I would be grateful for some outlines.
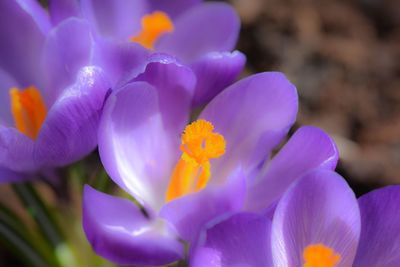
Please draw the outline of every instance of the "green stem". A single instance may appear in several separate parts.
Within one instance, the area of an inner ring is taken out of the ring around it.
[[[49,253],[43,253],[44,251],[38,251],[40,247],[29,239],[30,236],[25,228],[14,214],[5,207],[0,207],[0,242],[6,247],[20,260],[24,262],[27,266],[36,267],[43,267],[58,266],[54,258],[53,259]]]
[[[17,183],[13,184],[13,188],[16,193],[30,214],[36,222],[41,232],[48,241],[51,246],[55,247],[59,244],[63,242],[63,238],[60,230],[57,226],[54,219],[43,202],[40,198],[35,190],[31,184],[27,183]]]
[[[67,243],[57,223],[55,218],[38,194],[33,186],[28,183],[19,183],[17,184],[13,184],[13,188],[16,193],[38,226],[40,231],[52,249],[53,250],[53,254],[56,258],[60,266],[66,267],[77,266],[76,261],[71,249]]]

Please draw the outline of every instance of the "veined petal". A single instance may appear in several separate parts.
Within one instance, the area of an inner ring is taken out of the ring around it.
[[[169,177],[179,156],[179,149],[175,140],[171,140],[164,127],[159,107],[158,95],[156,89],[146,82],[133,82],[114,92],[109,96],[105,104],[99,130],[99,152],[103,164],[111,178],[121,187],[132,195],[144,206],[158,210],[164,202],[164,195],[169,181]]]
[[[196,75],[197,81],[193,103],[194,107],[200,105],[207,103],[219,93],[234,82],[244,67],[246,60],[245,55],[238,51],[231,52],[212,52],[207,54],[192,64],[191,67]]]
[[[0,67],[6,71],[16,79],[20,83],[19,86],[26,87],[32,85],[39,87],[43,86],[41,79],[42,74],[38,69],[38,62],[40,62],[41,55],[44,42],[45,34],[38,23],[38,18],[30,11],[36,10],[41,7],[32,7],[39,4],[36,1],[30,0],[28,1],[0,1]]]
[[[93,56],[93,63],[102,67],[113,85],[117,85],[117,82],[122,83],[126,82],[129,78],[131,73],[140,68],[145,64],[149,56],[149,51],[138,44],[133,42],[125,42],[103,39],[96,39]],[[114,86],[115,89],[118,86]]]
[[[19,85],[14,78],[10,75],[4,70],[0,68],[0,125],[10,126],[14,126],[14,122],[13,117],[11,112],[10,97],[10,89],[14,87],[19,87]]]
[[[282,73],[267,72],[253,75],[234,84],[215,97],[205,108],[199,117],[210,121],[215,127],[215,131],[223,135],[226,141],[226,152],[224,156],[214,161],[212,165],[212,172],[217,181],[225,178],[227,174],[239,164],[242,165],[245,170],[249,170],[258,165],[267,158],[272,150],[281,140],[285,135],[295,120],[297,112],[297,95],[295,87],[286,78]]]
[[[288,142],[279,152],[260,172],[257,179],[249,182],[249,190],[246,208],[252,210],[262,210],[266,208],[274,202],[278,200],[291,184],[295,180],[314,168],[320,168],[332,170],[335,168],[338,160],[338,152],[335,143],[328,135],[318,128],[308,126],[298,129]]]
[[[6,168],[16,172],[25,172],[37,170],[39,167],[36,163],[34,159],[34,141],[20,131],[13,127],[7,127],[0,124],[0,167]]]
[[[127,200],[111,196],[97,191],[89,186],[85,186],[83,197],[83,227],[88,239],[96,253],[104,257],[117,264],[126,265],[144,266],[165,265],[183,258],[183,246],[179,242],[173,231],[166,222],[159,220],[146,217],[137,206]]]
[[[253,267],[268,267],[272,266],[271,248],[270,242],[271,228],[271,222],[266,216],[249,213],[240,213],[229,217],[217,223],[205,230],[200,237],[198,247],[196,247],[190,259],[190,266],[195,267],[211,266],[214,267],[230,267],[234,266]]]
[[[157,51],[165,52],[176,56],[185,62],[190,63],[197,59],[202,55],[206,53],[216,51],[216,52],[231,51],[234,47],[237,41],[240,27],[240,22],[238,16],[235,11],[230,5],[223,3],[204,3],[185,12],[174,21],[174,30],[171,34],[167,34],[161,37],[155,46]]]
[[[370,267],[378,267],[383,266],[391,267],[400,266],[400,215],[399,211],[400,195],[400,186],[390,186],[380,189],[375,190],[363,196],[358,200],[360,208],[362,225],[361,230],[361,236],[356,258],[353,267],[359,267],[367,266]]]
[[[151,10],[156,11],[162,11],[168,14],[169,17],[175,18],[186,11],[204,1],[202,0],[167,0],[169,1],[161,0],[147,0],[149,1]]]
[[[100,1],[94,0],[81,0],[82,15],[88,19],[96,32],[100,35],[109,38],[124,40],[128,41],[130,37],[137,33],[141,30],[141,19],[149,10],[147,1],[143,0],[104,0]]]
[[[80,9],[78,0],[50,0],[49,3],[49,11],[51,19],[53,25],[56,25],[62,21],[70,17],[80,17]]]
[[[97,146],[97,131],[101,113],[106,93],[110,87],[109,83],[104,77],[102,70],[96,67],[89,66],[81,69],[77,76],[76,82],[71,86],[63,91],[61,95],[50,109],[40,131],[36,144],[35,156],[38,163],[48,166],[58,166],[68,164],[81,158],[91,152]]]
[[[219,186],[210,186],[199,192],[179,198],[170,202],[165,205],[160,212],[160,216],[173,224],[180,235],[180,237],[187,241],[191,242],[195,241],[205,224],[214,219],[226,213],[234,212],[240,210],[242,207],[244,202],[246,189],[245,177],[239,168],[229,178],[224,185]]]
[[[321,244],[331,249],[341,257],[337,267],[351,267],[353,262],[357,248],[361,228],[360,215],[357,201],[354,194],[343,178],[334,172],[325,170],[318,170],[310,173],[301,178],[290,187],[279,202],[274,215],[272,227],[272,237],[271,241],[274,266],[280,267],[293,266],[303,266],[304,263],[303,258],[304,251],[308,246]]]
[[[43,58],[43,63],[44,71],[48,80],[47,83],[45,96],[49,106],[55,101],[63,89],[75,82],[76,76],[81,67],[89,64],[92,48],[92,42],[89,25],[86,21],[75,18],[69,18],[61,23],[51,31],[46,40]]]

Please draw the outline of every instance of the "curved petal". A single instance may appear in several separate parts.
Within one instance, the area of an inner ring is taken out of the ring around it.
[[[83,228],[88,239],[96,253],[104,257],[117,264],[141,266],[165,265],[183,258],[183,246],[179,242],[171,228],[164,222],[146,217],[137,206],[127,200],[111,196],[97,191],[89,186],[85,186],[83,197]]]
[[[164,202],[164,195],[171,173],[179,155],[180,135],[189,118],[189,111],[195,83],[195,78],[190,69],[178,63],[175,59],[165,55],[155,54],[139,67],[131,72],[127,77],[131,77],[128,84],[120,88],[117,86],[107,102],[99,134],[99,146],[103,162],[114,181],[127,191],[134,195],[142,204],[158,210]],[[132,157],[138,160],[132,162]]]
[[[80,13],[79,2],[76,0],[49,0],[49,7],[48,7],[52,23],[55,25],[70,17],[80,17]]]
[[[293,181],[302,176],[307,172],[315,168],[320,168],[334,170],[338,160],[338,151],[334,142],[328,135],[318,128],[308,126],[299,128],[284,147],[280,151],[261,171],[258,175],[258,179],[249,182],[249,190],[246,208],[252,210],[263,210],[279,199]]]
[[[70,85],[75,81],[77,72],[84,66],[89,64],[90,57],[91,53],[92,43],[89,25],[86,21],[75,18],[70,18],[60,23],[56,28],[54,28],[48,36],[46,42],[44,49],[43,62],[44,69],[48,79],[45,96],[50,106],[56,99],[64,88]]]
[[[65,90],[50,109],[39,133],[36,143],[36,147],[35,156],[37,161],[47,166],[58,166],[68,164],[83,157],[92,151],[97,146],[97,131],[101,113],[106,93],[110,87],[102,72],[98,67],[83,67],[78,73],[76,82],[70,87]]]
[[[205,224],[223,214],[240,210],[242,207],[244,202],[246,189],[245,178],[240,169],[233,173],[227,182],[221,186],[209,187],[199,192],[176,199],[164,205],[159,215],[174,225],[181,238],[189,242],[195,241]]]
[[[47,13],[43,7],[42,7],[38,1],[32,0],[15,0],[21,9],[22,9],[34,20],[36,24],[43,33],[46,34],[51,28],[51,24]]]
[[[341,259],[337,267],[351,267],[354,259],[359,239],[361,225],[358,204],[354,194],[347,184],[344,179],[334,172],[325,170],[318,170],[308,174],[293,184],[288,191],[284,194],[277,207],[274,215],[272,227],[272,251],[274,266],[303,266],[303,253],[305,248],[310,245],[322,244],[332,249],[340,255]]]
[[[34,143],[32,139],[20,132],[15,128],[0,125],[0,167],[6,168],[18,172],[24,172],[31,171],[35,170],[39,168],[34,159]]]
[[[164,126],[171,134],[173,138],[178,138],[189,120],[190,109],[196,83],[196,79],[191,69],[178,63],[175,58],[161,54],[154,54],[149,59],[145,67],[144,71],[135,78],[134,81],[143,81],[147,82],[156,88],[158,96],[160,111],[163,117]]]
[[[28,180],[32,178],[32,176],[26,173],[21,173],[15,172],[11,170],[6,168],[0,167],[0,184],[3,183],[12,183],[24,181]]]
[[[156,89],[146,82],[132,82],[109,96],[105,104],[99,130],[99,152],[103,164],[111,178],[121,187],[132,195],[144,206],[158,210],[164,202],[164,197],[170,175],[179,156],[178,145],[175,141],[170,139],[163,125],[162,118],[158,104],[158,97]]]
[[[203,1],[201,0],[167,0],[169,1],[161,0],[147,0],[150,4],[151,10],[156,11],[160,10],[166,12],[170,17],[175,18],[189,9],[197,5]]]
[[[104,70],[113,85],[117,84],[118,81],[125,82],[132,71],[142,67],[148,58],[149,54],[148,50],[136,43],[132,42],[121,42],[103,39],[98,39],[95,43],[95,50],[93,54],[93,64],[101,66]]]
[[[0,1],[0,66],[18,81],[20,86],[25,87],[33,85],[41,89],[42,85],[41,77],[43,75],[38,70],[38,63],[40,59],[45,37],[39,25],[36,21],[33,15],[29,13],[33,4],[38,5],[36,1],[31,0],[29,1]]]
[[[191,64],[191,67],[196,75],[197,81],[193,103],[194,107],[200,105],[207,103],[225,88],[233,83],[243,69],[246,61],[245,55],[238,51],[231,52],[212,52],[207,54],[203,57]]]
[[[281,140],[295,120],[297,111],[297,95],[295,87],[289,82],[282,73],[267,72],[253,75],[234,84],[215,97],[205,108],[199,116],[213,123],[215,127],[215,131],[223,135],[226,141],[226,152],[220,159],[215,159],[212,165],[212,174],[222,180],[236,165],[240,164],[247,170],[256,166],[267,157],[272,150]]]
[[[399,211],[400,195],[400,186],[390,186],[370,192],[359,199],[359,203],[361,215],[361,220],[362,224],[360,241],[354,265],[354,267],[361,267],[365,266],[374,267],[383,266],[391,267],[400,266],[400,215]]]
[[[266,216],[249,213],[238,213],[210,227],[202,233],[198,246],[193,253],[190,259],[190,266],[195,267],[211,266],[212,267],[230,267],[234,266],[253,267],[268,267],[272,266],[271,248],[270,242],[271,228],[271,222]]]
[[[155,45],[157,51],[165,52],[176,56],[187,63],[192,62],[204,54],[210,52],[217,51],[215,52],[231,51],[236,44],[240,27],[240,22],[238,16],[235,11],[230,5],[223,3],[217,3],[205,3],[189,10],[185,12],[174,21],[174,33],[163,35]]]
[[[149,9],[148,4],[146,0],[104,0],[100,1],[94,0],[81,0],[82,15],[88,19],[96,32],[101,35],[108,38],[127,40],[133,35],[141,30],[141,17],[146,14]]]
[[[12,87],[19,87],[19,85],[11,75],[10,75],[5,71],[1,69],[0,70],[0,125],[10,126],[14,126],[14,122],[11,111],[10,98],[9,92]]]

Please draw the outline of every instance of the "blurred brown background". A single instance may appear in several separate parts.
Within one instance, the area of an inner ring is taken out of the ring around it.
[[[338,170],[350,183],[358,195],[377,187],[400,182],[400,0],[321,0],[309,1],[287,0],[230,0],[240,14],[243,24],[238,48],[248,56],[247,72],[251,73],[269,70],[277,70],[285,72],[298,89],[300,100],[300,109],[296,126],[309,124],[319,126],[333,136],[338,145],[341,157]]]

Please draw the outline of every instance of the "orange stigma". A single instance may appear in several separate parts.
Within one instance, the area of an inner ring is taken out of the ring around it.
[[[136,42],[149,49],[153,49],[155,43],[161,35],[174,31],[174,26],[171,20],[167,14],[160,11],[156,11],[152,13],[144,16],[143,17],[141,22],[142,24],[142,31],[138,35],[131,37],[131,41]]]
[[[315,245],[310,245],[305,248],[303,254],[304,259],[305,263],[304,263],[303,267],[334,267],[340,262],[341,258],[342,257],[338,254],[332,249],[322,244],[317,244]]]
[[[14,119],[16,129],[33,139],[36,139],[42,125],[45,119],[47,114],[47,110],[44,102],[38,89],[34,86],[30,86],[23,90],[20,90],[16,88],[10,88],[11,111]]]
[[[169,201],[187,194],[196,192],[204,188],[207,184],[211,174],[211,169],[210,159],[221,157],[225,152],[226,143],[224,137],[217,133],[213,132],[214,128],[211,122],[204,120],[197,120],[186,127],[182,136],[182,141],[180,149],[183,153],[175,168],[171,177],[170,183],[166,193],[166,201]]]

